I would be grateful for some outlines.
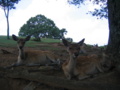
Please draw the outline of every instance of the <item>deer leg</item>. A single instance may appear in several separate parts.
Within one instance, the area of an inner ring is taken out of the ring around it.
[[[67,79],[70,80],[71,78],[71,76],[69,72],[65,71],[64,72],[64,73]]]
[[[100,65],[97,65],[97,69],[101,72],[104,72],[102,68],[104,68]]]
[[[22,66],[25,64],[20,63],[22,64],[15,63],[9,66],[3,68],[9,69],[13,67]]]
[[[80,80],[82,80],[90,77],[90,75],[82,74],[80,75],[79,73],[78,78]]]

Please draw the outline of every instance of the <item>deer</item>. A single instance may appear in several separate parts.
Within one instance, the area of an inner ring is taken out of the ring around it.
[[[59,60],[58,57],[51,52],[49,51],[34,50],[24,50],[25,43],[30,40],[31,36],[29,34],[27,37],[23,38],[19,38],[15,35],[13,33],[12,37],[14,41],[17,41],[17,45],[19,52],[18,58],[16,63],[11,66],[27,65],[29,66],[40,65],[46,65],[54,63],[55,64],[59,64]]]
[[[94,54],[88,55],[80,55],[80,52],[83,50],[82,47],[84,43],[85,39],[83,38],[82,40],[77,43],[71,43],[64,39],[62,39],[62,41],[67,50],[69,54],[69,59],[65,61],[62,65],[62,68],[65,75],[68,80],[73,79],[71,78],[75,77],[79,80],[82,80],[90,77],[95,75],[97,73],[103,73],[103,72],[108,70],[111,66],[111,61],[107,59],[109,57],[106,54],[102,53],[99,55]]]

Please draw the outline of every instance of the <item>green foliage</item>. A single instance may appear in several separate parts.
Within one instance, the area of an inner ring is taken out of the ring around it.
[[[62,38],[64,38],[64,34],[67,34],[67,32],[65,28],[63,28],[62,30],[61,28],[61,33],[60,34]]]
[[[68,2],[69,4],[78,5],[82,4],[84,1],[85,0],[68,0]]]
[[[94,15],[92,16],[96,16],[96,17],[101,19],[102,18],[108,18],[108,11],[107,4],[107,0],[88,0],[94,4],[99,6],[101,8],[95,8],[94,11],[90,11],[87,13]],[[70,4],[74,4],[72,5],[78,6],[84,3],[86,0],[68,0],[69,5]]]
[[[55,24],[53,20],[52,22],[52,20],[47,18],[43,15],[38,15],[34,17],[32,17],[25,23],[27,24],[25,24],[21,27],[19,32],[19,36],[24,36],[31,35],[36,38],[40,37],[55,38],[59,38],[64,37],[61,35],[64,35],[64,32],[67,32],[65,29],[63,33],[63,30],[59,30],[59,29]]]
[[[108,11],[107,4],[107,0],[93,0],[93,4],[99,5],[100,8],[98,9],[95,8],[94,11],[89,11],[90,15],[91,13],[92,15],[97,17],[101,19],[102,18],[106,18],[107,20],[108,16]]]
[[[15,6],[14,5],[18,3],[20,0],[0,0],[0,5],[3,9],[7,10],[10,9],[8,10],[12,9],[15,9]]]

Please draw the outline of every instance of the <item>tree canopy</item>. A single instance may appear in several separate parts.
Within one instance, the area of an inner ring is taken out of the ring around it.
[[[52,22],[52,20],[47,18],[43,15],[38,15],[34,17],[32,17],[25,23],[27,24],[25,24],[21,27],[19,32],[19,36],[24,36],[31,35],[35,37],[35,38],[40,37],[55,38],[61,38],[65,36],[63,35],[67,32],[66,29],[62,29],[60,30],[55,24],[53,20]]]
[[[101,19],[102,18],[108,18],[108,11],[107,4],[107,0],[88,0],[90,2],[99,6],[99,8],[95,8],[94,11],[88,11],[88,13],[92,14],[93,16],[97,16],[96,17]],[[74,4],[72,5],[78,6],[82,4],[84,4],[84,3],[86,0],[68,0],[69,5],[70,4]]]
[[[21,0],[0,0],[0,6],[3,7],[1,8],[5,10],[10,9],[8,10],[12,9],[15,9],[16,8],[15,5],[16,4]]]

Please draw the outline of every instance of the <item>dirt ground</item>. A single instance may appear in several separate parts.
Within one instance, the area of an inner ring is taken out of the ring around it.
[[[32,67],[24,66],[14,67],[6,70],[2,68],[9,66],[17,61],[18,51],[17,46],[15,47],[0,47],[0,49],[6,50],[10,52],[10,54],[4,54],[1,50],[0,53],[0,90],[76,90],[74,89],[83,90],[102,90],[100,89],[107,90],[120,90],[120,73],[118,72],[114,69],[110,71],[108,71],[104,73],[98,74],[97,76],[86,79],[81,81],[75,80],[67,80],[61,68],[60,67],[56,67],[54,68],[50,66],[38,66]],[[52,50],[50,50],[60,57],[61,60],[66,60],[68,56],[68,54],[66,51],[65,47],[60,43],[54,43],[52,44],[40,44],[35,48],[31,48],[25,47],[25,49],[29,49],[46,50],[46,49],[42,47],[48,46],[56,49]],[[88,50],[88,52],[94,53],[98,52],[98,50],[89,48]],[[21,73],[25,74],[28,76],[22,76],[22,75]],[[26,70],[28,72],[30,73],[28,74],[26,74]],[[48,82],[46,80],[47,78]],[[37,78],[38,76],[38,80]],[[32,77],[33,76],[35,77]]]

